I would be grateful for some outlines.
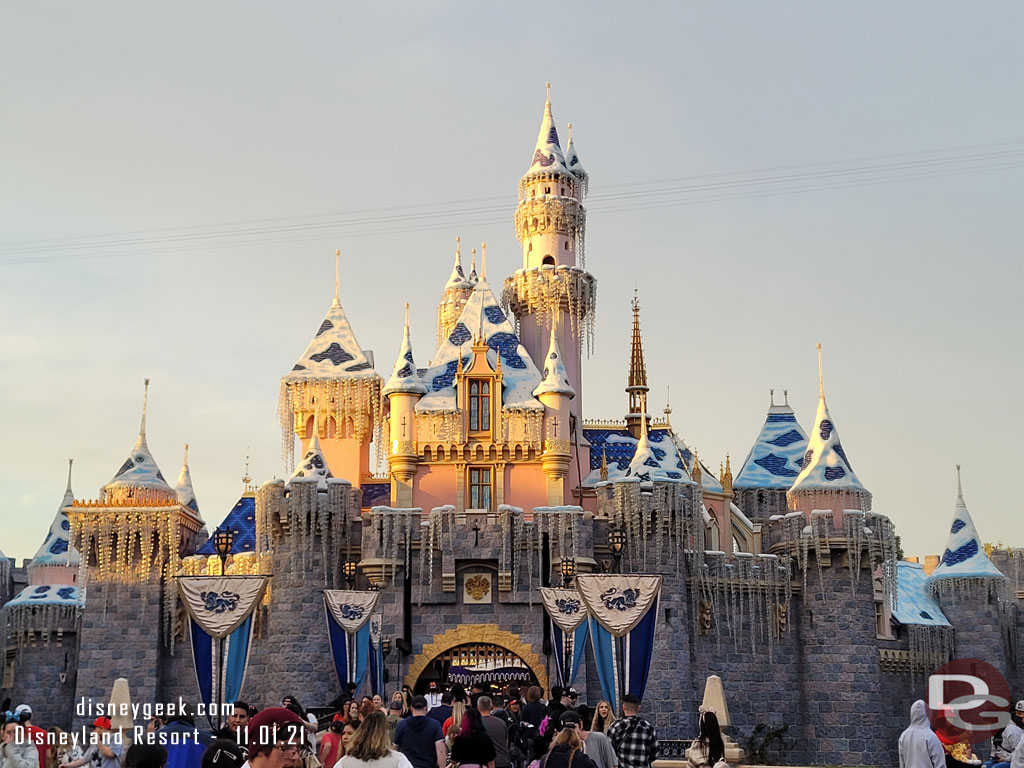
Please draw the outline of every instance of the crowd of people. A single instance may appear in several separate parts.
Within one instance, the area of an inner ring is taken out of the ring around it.
[[[165,721],[154,717],[147,721],[144,737],[131,743],[103,716],[91,723],[92,736],[83,745],[55,727],[48,731],[33,724],[31,707],[24,704],[6,713],[0,750],[0,768],[649,768],[659,753],[655,727],[640,714],[641,702],[636,696],[624,696],[618,713],[604,700],[591,707],[580,703],[576,689],[553,687],[547,699],[539,686],[509,686],[500,690],[455,684],[443,691],[433,682],[425,695],[415,695],[407,688],[395,692],[387,701],[379,695],[356,697],[351,692],[332,703],[331,721],[322,723],[292,696],[283,696],[280,705],[260,710],[242,701],[235,702],[223,728],[204,732],[186,711]],[[689,751],[693,768],[712,768],[724,758],[723,740],[713,712],[702,713],[700,734]]]
[[[1024,700],[1017,701],[1010,713],[1010,722],[992,737],[991,757],[983,763],[975,754],[971,746],[974,734],[967,730],[954,724],[951,711],[935,712],[930,719],[924,700],[916,700],[910,710],[910,725],[900,736],[898,746],[900,768],[971,768],[976,765],[985,768],[1024,768]]]

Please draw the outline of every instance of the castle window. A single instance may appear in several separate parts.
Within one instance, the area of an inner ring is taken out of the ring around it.
[[[489,431],[491,427],[491,385],[489,380],[472,379],[469,384],[469,396],[468,400],[469,410],[469,428],[471,432],[482,432]]]
[[[482,509],[490,511],[492,494],[492,470],[488,467],[470,467],[469,472],[469,509]]]
[[[542,265],[549,266],[554,266],[555,262],[554,258],[550,255],[545,255],[542,260]]]
[[[551,190],[552,189],[548,186],[546,187],[545,188],[545,194],[550,194]]]
[[[563,242],[564,250],[569,250],[569,243],[567,240]]]
[[[561,187],[560,190],[560,195],[564,196],[565,195],[565,191],[564,187]]]

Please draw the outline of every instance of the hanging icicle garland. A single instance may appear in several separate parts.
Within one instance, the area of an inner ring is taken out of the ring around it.
[[[510,589],[512,593],[518,592],[520,569],[523,558],[519,551],[521,547],[526,547],[528,543],[522,508],[504,504],[498,506],[498,514],[501,527],[502,539],[499,562],[499,573],[508,573],[510,578]],[[527,585],[532,589],[532,585],[528,579]],[[529,551],[525,558],[529,561]]]
[[[511,277],[506,278],[501,300],[505,313],[519,318],[526,314],[535,314],[546,318],[550,324],[562,310],[568,313],[571,330],[577,338],[586,340],[586,349],[588,358],[594,349],[597,296],[597,281],[591,274],[578,267],[559,266],[555,268],[547,267],[537,267],[517,270]]]
[[[36,633],[47,635],[58,632],[76,633],[80,626],[82,608],[78,605],[63,605],[51,604],[41,605],[20,603],[13,605],[7,605],[3,610],[8,634],[20,650],[24,645],[29,634]]]
[[[374,527],[382,544],[379,556],[389,566],[390,580],[394,580],[399,565],[404,567],[406,573],[410,573],[412,548],[415,533],[421,530],[420,524],[423,518],[423,510],[419,508],[394,508],[386,506],[375,506],[370,509]],[[429,529],[430,519],[428,516],[428,536],[432,534]],[[428,549],[433,552],[433,545]]]
[[[910,624],[908,628],[910,663],[910,670],[915,686],[919,675],[925,679],[953,658],[955,649],[953,628],[949,626],[933,625],[916,625]]]
[[[296,433],[305,433],[307,417],[315,413],[320,424],[326,424],[325,418],[333,418],[339,434],[350,435],[361,442],[374,442],[377,447],[379,465],[381,457],[385,399],[381,394],[382,378],[373,371],[340,379],[334,378],[326,379],[283,377],[279,388],[278,417],[282,434],[282,456],[289,473],[294,469],[294,437]]]

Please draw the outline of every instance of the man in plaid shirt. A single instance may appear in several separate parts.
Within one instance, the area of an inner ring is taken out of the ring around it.
[[[613,723],[607,734],[619,759],[619,768],[649,768],[658,755],[658,744],[655,729],[651,724],[639,715],[640,700],[636,695],[626,694],[622,700],[623,718]]]

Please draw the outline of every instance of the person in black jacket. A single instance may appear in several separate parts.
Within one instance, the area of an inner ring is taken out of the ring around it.
[[[583,752],[582,743],[577,732],[577,723],[567,721],[562,724],[562,728],[557,733],[552,740],[549,752],[541,761],[541,768],[596,768],[595,763]]]
[[[496,754],[495,748],[491,738],[485,729],[479,711],[474,708],[468,708],[464,714],[459,735],[454,739],[451,754],[452,761],[463,766],[487,766],[495,760]]]
[[[543,693],[542,689],[538,686],[531,686],[527,691],[526,698],[527,702],[522,711],[522,720],[530,724],[535,728],[539,728],[541,722],[545,714],[545,704],[541,701]]]

